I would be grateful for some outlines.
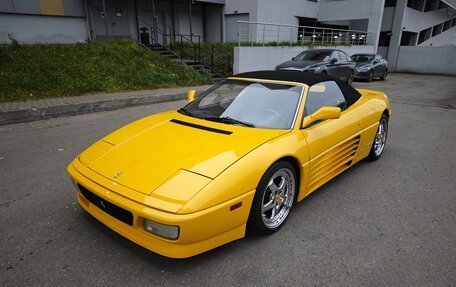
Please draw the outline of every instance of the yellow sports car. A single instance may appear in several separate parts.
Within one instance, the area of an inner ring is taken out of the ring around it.
[[[261,71],[239,74],[222,81],[197,97],[195,90],[188,93],[189,103],[178,111],[168,111],[141,119],[126,126],[101,139],[78,156],[68,167],[69,174],[77,190],[77,199],[81,207],[110,228],[143,247],[168,257],[183,258],[201,253],[245,236],[246,228],[250,227],[262,234],[269,234],[276,231],[284,224],[294,205],[329,180],[364,158],[376,161],[384,151],[391,111],[389,101],[383,92],[356,89],[330,76],[291,71]]]

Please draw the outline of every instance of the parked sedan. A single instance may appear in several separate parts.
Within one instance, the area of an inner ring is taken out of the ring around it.
[[[313,49],[311,50],[303,51],[291,60],[283,63],[277,66],[275,70],[295,70],[316,73],[327,74],[345,81],[350,84],[355,76],[355,64],[345,52],[339,50],[329,49]]]
[[[355,78],[358,79],[363,79],[371,82],[374,78],[378,77],[382,80],[386,79],[388,71],[387,66],[387,62],[382,56],[375,54],[356,54],[351,56],[352,60],[356,63],[356,68],[357,72]]]

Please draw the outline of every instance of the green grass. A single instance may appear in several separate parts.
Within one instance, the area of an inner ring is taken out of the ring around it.
[[[121,40],[107,43],[90,43],[70,45],[44,45],[22,46],[17,45],[5,46],[0,46],[0,102],[77,95],[100,92],[111,92],[126,91],[164,87],[187,86],[212,83],[212,81],[208,76],[200,74],[183,64],[168,59],[142,48],[128,40]]]

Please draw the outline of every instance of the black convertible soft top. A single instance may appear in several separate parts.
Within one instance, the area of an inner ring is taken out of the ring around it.
[[[343,81],[325,74],[317,74],[308,72],[294,71],[282,71],[267,70],[263,71],[259,71],[240,73],[233,76],[233,77],[244,78],[249,78],[269,80],[284,81],[294,82],[306,84],[309,86],[311,86],[321,82],[330,81],[335,81],[343,93],[346,100],[348,106],[350,106],[358,100],[362,96],[359,92],[351,86]]]

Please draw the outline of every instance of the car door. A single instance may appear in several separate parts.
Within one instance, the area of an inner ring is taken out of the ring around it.
[[[305,137],[308,145],[309,153],[309,174],[306,180],[306,187],[304,193],[308,194],[345,169],[349,167],[358,149],[360,141],[360,136],[355,135],[360,132],[361,128],[359,124],[360,120],[359,114],[353,109],[347,108],[347,104],[342,92],[336,82],[332,81],[326,81],[310,87],[306,99],[304,114],[305,117],[309,116],[323,106],[336,106],[341,108],[342,111],[340,119],[332,119],[313,123],[309,127],[304,127],[301,131]]]
[[[375,76],[379,76],[383,74],[383,63],[379,55],[376,55],[373,60],[373,68],[374,74]]]
[[[331,54],[329,62],[327,65],[327,69],[326,70],[328,74],[334,77],[341,78],[341,75],[339,61],[339,57],[337,51],[336,51]]]
[[[341,74],[341,78],[342,80],[346,80],[351,74],[352,69],[351,64],[350,58],[343,52],[339,51],[338,54],[339,54],[339,58]]]

